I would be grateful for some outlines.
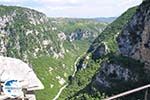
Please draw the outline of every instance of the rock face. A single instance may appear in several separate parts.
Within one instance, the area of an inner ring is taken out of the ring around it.
[[[67,37],[66,37],[65,33],[61,32],[59,33],[58,34],[58,38],[61,40],[66,40]]]
[[[108,62],[104,62],[101,64],[101,68],[99,73],[96,77],[96,78],[93,83],[100,84],[98,85],[102,87],[100,88],[106,88],[115,87],[116,85],[115,81],[113,83],[112,80],[125,80],[125,81],[132,80],[134,81],[137,80],[134,74],[133,76],[132,73],[129,69],[125,68],[118,64],[113,64]]]
[[[29,66],[29,65],[18,59],[6,57],[0,56],[0,79],[1,79],[0,81],[4,82],[8,80],[16,80],[21,81],[27,83],[26,85],[28,86],[26,88],[29,90],[39,90],[44,88],[43,84],[40,81],[37,77],[32,68],[30,67]]]
[[[67,49],[74,49],[73,46],[78,48],[79,47],[75,44],[77,43],[71,43],[74,41],[80,41],[88,39],[92,39],[96,36],[104,29],[107,24],[105,24],[93,21],[89,21],[70,19],[57,19],[49,18],[44,14],[35,10],[21,7],[7,6],[0,6],[0,55],[19,58],[23,60],[28,62],[28,59],[31,57],[37,58],[37,57],[45,55],[52,56],[55,58],[63,58]],[[69,44],[69,48],[65,48],[64,45],[67,47]],[[92,28],[91,28],[90,24],[93,24]],[[66,42],[68,43],[67,45],[63,43]],[[97,29],[94,29],[96,25]]]
[[[107,45],[106,47],[105,43],[101,43],[100,46],[97,47],[92,53],[92,59],[96,60],[97,59],[98,59],[103,56],[107,54],[108,50],[107,52]]]
[[[114,54],[112,54],[117,56],[119,55],[121,56],[117,58],[108,56],[108,60],[102,62],[99,74],[96,75],[95,79],[96,80],[91,83],[96,84],[96,86],[102,87],[99,89],[104,89],[104,91],[109,93],[111,93],[106,90],[108,89],[113,93],[115,93],[127,90],[128,89],[140,86],[146,84],[148,84],[149,80],[149,73],[150,71],[146,69],[150,69],[150,46],[149,48],[150,42],[149,44],[150,38],[150,1],[148,0],[146,0],[138,7],[136,12],[132,18],[130,20],[123,28],[121,32],[117,38],[118,51]],[[130,83],[126,88],[122,89],[115,89],[117,88],[121,88],[122,86],[126,86],[126,83]],[[136,85],[134,86],[130,85],[133,84],[136,82]],[[141,74],[142,72],[143,74],[143,75]],[[147,82],[145,81],[146,79],[147,81]],[[112,60],[113,58],[113,62]]]
[[[122,55],[131,57],[135,59],[140,60],[144,62],[150,63],[150,1],[146,0],[147,1],[144,1],[142,5],[138,8],[136,13],[131,20],[125,27],[122,32],[119,36],[117,40],[118,41],[119,49],[119,50]],[[149,66],[150,68],[150,65]]]
[[[103,61],[100,65],[99,71],[98,74],[95,75],[92,82],[91,83],[92,85],[90,86],[94,87],[98,87],[98,90],[102,92],[104,92],[109,95],[113,94],[111,93],[117,94],[121,92],[126,91],[129,89],[133,88],[146,84],[148,84],[148,76],[149,75],[143,74],[147,72],[146,71],[144,68],[143,64],[135,60],[127,58],[123,58],[121,57],[115,58],[115,56],[111,57],[107,60]],[[146,79],[147,81],[147,82],[145,81]],[[133,84],[137,83],[136,84],[136,85]]]
[[[19,93],[22,94],[22,95],[17,94],[19,95],[16,96],[20,96],[16,98],[21,98],[25,97],[23,95],[26,95],[26,99],[27,98],[30,100],[36,100],[35,95],[33,93],[23,94],[23,93],[22,89],[26,89],[28,93],[29,91],[31,92],[36,90],[40,90],[45,88],[44,87],[40,80],[39,80],[31,67],[29,67],[29,65],[18,59],[6,57],[0,56],[0,81],[5,83],[6,82],[14,80],[15,81],[19,82],[18,85],[19,85],[21,89]],[[9,98],[13,98],[13,97],[7,94],[6,90],[3,90],[3,95],[0,94],[0,98],[4,98],[2,99],[1,100]],[[2,86],[4,87],[3,84]]]
[[[109,96],[110,95],[112,95],[120,93],[134,88],[145,85],[150,83],[150,28],[150,0],[145,0],[142,4],[135,9],[131,9],[126,12],[121,16],[118,18],[103,31],[95,40],[90,47],[87,52],[87,54],[90,54],[90,60],[86,62],[87,67],[82,71],[83,70],[78,71],[78,75],[76,80],[82,81],[89,80],[86,84],[79,86],[83,89],[81,89],[77,92],[73,93],[76,95],[71,96],[76,98],[77,96],[83,98],[85,97],[84,94],[87,94],[93,98],[97,97],[98,92],[99,93],[104,93]],[[120,100],[133,100],[142,99],[142,97],[130,96],[129,97],[129,98],[124,97],[126,98]],[[78,67],[83,67],[85,61],[85,57],[83,57],[79,62]],[[98,64],[98,68],[94,70],[93,74],[89,73],[89,68],[94,69],[96,65],[94,63]],[[78,76],[88,76],[85,80],[78,78]],[[89,78],[89,74],[91,74],[92,78],[92,79]],[[138,95],[144,95],[142,92]],[[105,45],[101,45],[104,41]],[[94,71],[96,70],[96,74]]]
[[[51,26],[48,25],[49,21],[49,19],[47,18],[45,14],[41,13],[31,9],[24,8],[18,7],[14,7],[0,6],[0,13],[1,11],[0,20],[0,55],[2,55],[20,58],[25,61],[27,61],[27,57],[28,55],[36,57],[38,55],[44,54],[53,54],[53,51],[52,51],[46,47],[50,47],[57,48],[53,46],[52,47],[52,43],[47,43],[46,46],[42,42],[46,40],[50,41],[52,40],[48,37],[45,37],[49,34],[42,34],[45,33],[47,31],[51,31],[47,28]],[[46,52],[46,51],[50,51],[47,53]],[[39,49],[38,50],[38,51],[35,50]],[[50,33],[49,35],[51,35]]]
[[[99,70],[99,72],[95,77],[93,83],[92,81],[93,86],[99,87],[100,92],[102,90],[109,94],[114,93],[119,93],[126,90],[147,84],[149,83],[150,63],[150,1],[146,0],[138,7],[136,12],[134,15],[130,20],[123,28],[121,32],[117,38],[118,51],[114,54],[114,53],[112,54],[117,56],[120,55],[118,58],[114,57],[108,56],[108,59],[103,61]],[[128,86],[124,89],[123,86]],[[132,85],[130,84],[135,84],[136,82],[136,85]],[[108,53],[111,54],[113,53]],[[116,89],[119,88],[121,89]]]
[[[79,29],[74,32],[70,34],[69,39],[71,41],[77,40],[88,39],[90,36],[90,38],[94,38],[98,35],[88,31],[86,31]]]

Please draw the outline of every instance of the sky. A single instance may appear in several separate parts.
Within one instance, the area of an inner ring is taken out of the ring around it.
[[[143,1],[141,0],[0,0],[0,5],[4,5],[19,6],[31,8],[37,10],[46,14],[47,16],[52,17],[64,17],[81,18],[87,18],[104,17],[116,17],[120,15],[127,10],[127,9],[140,4]]]

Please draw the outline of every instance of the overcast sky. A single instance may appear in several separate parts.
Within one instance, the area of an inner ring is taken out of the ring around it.
[[[139,5],[142,1],[143,0],[0,0],[0,5],[10,5],[21,6],[35,9],[44,13],[48,16],[51,17],[69,17],[84,18],[91,17],[89,18],[96,17],[111,17],[118,16],[129,8],[135,6],[135,5]]]

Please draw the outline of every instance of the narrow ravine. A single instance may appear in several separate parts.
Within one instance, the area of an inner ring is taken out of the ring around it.
[[[53,99],[53,100],[57,100],[62,92],[69,84],[67,83],[61,88],[60,88],[59,92],[57,94]],[[74,71],[72,75],[72,77],[74,77],[77,70],[77,69],[76,65],[79,60],[82,56],[81,56],[77,58],[74,64]]]

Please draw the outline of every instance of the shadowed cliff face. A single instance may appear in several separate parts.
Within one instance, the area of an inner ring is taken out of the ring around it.
[[[131,57],[135,59],[140,60],[144,62],[150,63],[150,1],[148,0],[146,1],[144,1],[142,5],[138,8],[136,13],[131,20],[125,27],[122,32],[117,39],[118,44],[119,46],[119,50],[122,55]]]
[[[109,54],[112,56],[108,56],[108,59],[101,64],[100,63],[101,68],[99,70],[99,74],[96,75],[95,78],[96,81],[92,82],[95,86],[96,83],[96,86],[101,86],[101,88],[99,89],[105,88],[110,89],[108,90],[113,92],[111,93],[115,93],[123,91],[140,86],[146,84],[148,84],[149,78],[149,73],[150,71],[146,69],[150,69],[150,1],[148,0],[146,1],[145,1],[140,5],[136,11],[136,12],[126,25],[125,24],[122,30],[116,39],[118,47],[118,50],[116,54],[112,53]],[[122,85],[123,86],[127,86],[127,87],[123,89]],[[116,87],[118,87],[121,89],[116,89]],[[135,84],[136,82],[136,85],[132,85]],[[106,83],[108,84],[103,84]]]
[[[70,83],[73,83],[69,85],[64,93],[65,94],[67,94],[64,98],[74,99],[79,98],[85,100],[97,99],[101,99],[101,97],[102,97],[100,93],[104,93],[108,95],[116,94],[140,85],[144,83],[145,73],[144,75],[145,70],[143,68],[144,64],[141,62],[129,57],[119,53],[118,50],[119,50],[118,45],[119,42],[115,41],[118,36],[124,29],[125,25],[129,25],[128,24],[132,18],[132,17],[136,12],[137,7],[133,7],[124,13],[107,27],[95,40],[89,48],[86,54],[80,60],[77,65],[78,70],[74,78]],[[86,96],[88,95],[87,99],[85,99],[85,94],[87,94]]]
[[[71,88],[74,86],[82,87],[78,90],[78,92],[75,91],[73,96],[71,97],[73,98],[77,97],[84,98],[84,94],[88,94],[88,96],[94,98],[98,98],[102,97],[97,94],[100,93],[104,93],[107,95],[112,95],[116,94],[147,84],[149,84],[150,80],[150,70],[146,70],[150,68],[150,0],[145,0],[141,5],[136,8],[129,9],[128,11],[123,14],[112,23],[97,37],[88,50],[86,55],[89,55],[89,60],[86,60],[85,57],[82,58],[77,66],[78,67],[80,66],[81,71],[80,69],[77,73],[75,82],[76,81],[78,83],[83,81],[85,83],[82,85],[72,85],[71,83]],[[139,95],[143,96],[143,95],[142,91],[137,97],[135,96],[129,96],[129,98],[122,99],[125,100],[134,100],[141,99],[143,98]],[[87,72],[90,68],[95,70],[93,72],[89,73]],[[82,67],[84,66],[86,62],[86,67]],[[85,79],[82,79],[83,76]],[[90,81],[85,81],[85,80],[89,80]],[[103,45],[101,44],[106,43]]]
[[[150,68],[150,2],[149,0],[145,1],[139,6],[134,15],[124,27],[116,39],[118,47],[117,53],[110,53],[111,56],[108,56],[108,59],[101,64],[100,63],[101,69],[100,67],[99,72],[96,76],[95,74],[94,80],[91,84],[95,87],[99,87],[99,90],[101,90],[109,94],[122,92],[142,85],[148,84],[149,80],[149,76],[150,70],[146,70]]]

